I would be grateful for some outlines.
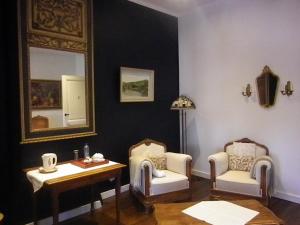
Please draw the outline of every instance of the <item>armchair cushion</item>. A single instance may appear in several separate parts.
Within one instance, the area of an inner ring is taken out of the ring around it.
[[[222,174],[228,170],[228,154],[225,152],[220,152],[209,156],[208,158],[209,162],[211,160],[215,162],[215,168],[216,174],[214,175],[219,176],[221,174]]]
[[[249,172],[243,171],[238,171],[230,170],[225,173],[217,177],[216,178],[216,189],[231,192],[256,196],[260,196],[260,184],[256,179],[252,179]]]
[[[148,157],[153,163],[156,169],[160,170],[164,170],[167,169],[167,158],[165,154],[166,153],[157,154],[153,154],[149,153],[148,156]]]
[[[249,171],[252,167],[254,161],[254,157],[249,155],[250,156],[244,155],[245,156],[240,156],[232,154],[229,154],[229,169],[232,170]]]
[[[192,158],[190,155],[178,153],[168,152],[165,153],[165,154],[167,158],[167,170],[168,170],[185,175],[187,174],[186,167],[186,163],[188,160],[192,160]]]
[[[268,154],[265,148],[261,146],[257,145],[256,144],[255,151],[255,157],[259,157],[265,155],[267,155]],[[225,148],[225,151],[229,154],[236,154],[236,151],[234,150],[234,146],[233,144],[229,144],[231,145],[227,145]]]
[[[255,157],[256,151],[256,144],[254,143],[247,143],[237,142],[233,142],[233,154],[240,156],[251,156]]]
[[[154,143],[150,143],[149,145],[143,144],[137,146],[133,148],[132,148],[131,152],[131,156],[135,156],[140,155],[138,156],[148,157],[149,153],[156,154],[163,154],[165,151],[165,147],[161,145]]]
[[[151,181],[151,186],[150,195],[156,195],[185,189],[189,188],[189,184],[188,177],[184,175],[174,172],[167,170],[163,170],[164,173],[165,171],[166,176],[161,178],[158,178],[154,177]]]

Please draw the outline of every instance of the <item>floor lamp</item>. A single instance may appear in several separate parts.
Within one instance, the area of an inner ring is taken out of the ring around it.
[[[186,110],[194,109],[196,108],[195,105],[192,100],[185,96],[182,96],[182,95],[174,101],[173,102],[170,109],[173,110],[178,110],[180,114],[180,119],[181,137],[181,144],[180,149],[181,147],[181,153],[187,154],[187,140],[186,121]]]

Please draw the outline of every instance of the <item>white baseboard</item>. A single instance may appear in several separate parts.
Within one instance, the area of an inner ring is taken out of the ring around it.
[[[291,193],[286,193],[281,191],[275,190],[273,194],[271,195],[277,198],[289,201],[300,204],[300,195],[296,195]],[[192,175],[199,176],[197,177],[202,177],[208,179],[210,179],[210,174],[206,172],[201,171],[193,169],[192,170]]]
[[[201,171],[193,169],[192,170],[192,175],[199,176],[197,177],[202,177],[208,179],[210,179],[210,174],[206,172]]]
[[[115,189],[112,189],[101,193],[102,199],[105,199],[111,197],[115,195]],[[129,184],[128,184],[121,186],[121,192],[124,192],[129,190]]]
[[[81,206],[74,209],[69,210],[61,213],[59,215],[59,222],[75,217],[82,214],[87,213],[90,211],[90,204],[86,204],[86,205]],[[112,189],[101,193],[102,199],[105,199],[111,197],[115,195],[115,189]],[[38,222],[39,225],[52,225],[53,222],[52,217],[48,217],[40,220]],[[129,184],[128,184],[121,186],[121,192],[124,192],[129,190]],[[95,201],[94,203],[95,209],[101,208],[102,206],[100,201]],[[25,224],[26,225],[33,225],[33,222]]]
[[[275,190],[275,191],[272,196],[276,197],[277,198],[283,199],[289,201],[300,204],[300,195],[298,195],[290,193],[286,193],[281,191]]]

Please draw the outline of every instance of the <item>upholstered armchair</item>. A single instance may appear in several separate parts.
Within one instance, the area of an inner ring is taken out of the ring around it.
[[[269,152],[267,147],[257,143],[247,138],[246,138],[233,142],[229,142],[224,147],[224,152],[220,152],[209,156],[208,158],[210,165],[211,189],[211,199],[219,199],[248,198],[256,198],[266,205],[268,205],[269,193],[272,181],[271,171],[272,173],[272,159],[268,156]]]
[[[166,145],[162,143],[150,139],[146,139],[130,147],[129,151],[130,179],[130,192],[139,202],[143,204],[147,212],[151,209],[153,204],[159,202],[167,202],[191,199],[191,164],[192,160],[191,156],[184,154],[170,152],[166,152]]]

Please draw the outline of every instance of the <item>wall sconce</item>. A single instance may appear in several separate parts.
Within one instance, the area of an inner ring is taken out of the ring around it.
[[[281,90],[282,95],[287,95],[288,96],[292,95],[293,91],[293,90],[292,86],[291,81],[287,81],[286,86],[285,84],[285,89],[283,90]]]
[[[247,84],[245,91],[242,92],[242,95],[245,96],[250,97],[252,93],[251,91],[251,87],[250,84]]]

